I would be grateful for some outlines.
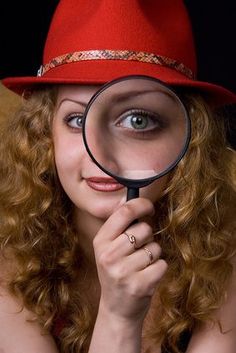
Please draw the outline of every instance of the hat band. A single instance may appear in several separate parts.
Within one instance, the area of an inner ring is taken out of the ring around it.
[[[119,50],[91,50],[89,51],[79,51],[65,54],[52,59],[48,64],[42,65],[38,71],[37,76],[43,76],[47,72],[52,69],[58,66],[71,63],[82,61],[95,60],[114,60],[135,61],[153,64],[164,66],[175,70],[181,73],[191,79],[195,78],[194,77],[193,71],[178,61],[164,56],[158,55],[151,53],[137,51]]]

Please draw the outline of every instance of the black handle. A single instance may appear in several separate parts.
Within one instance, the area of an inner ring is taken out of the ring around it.
[[[127,192],[127,201],[128,201],[132,199],[140,197],[139,196],[139,188],[132,188],[128,187]]]
[[[129,188],[128,186],[127,193],[127,201],[132,200],[130,199],[138,198],[139,196],[139,188]],[[133,225],[138,223],[138,220],[137,219],[133,221],[129,226]]]

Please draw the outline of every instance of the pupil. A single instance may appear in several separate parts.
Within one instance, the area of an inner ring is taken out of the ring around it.
[[[83,118],[79,117],[77,119],[77,124],[78,126],[82,126],[82,119]]]
[[[139,116],[133,116],[131,120],[131,122],[133,127],[138,129],[142,129],[146,127],[147,127],[147,119],[143,117]]]

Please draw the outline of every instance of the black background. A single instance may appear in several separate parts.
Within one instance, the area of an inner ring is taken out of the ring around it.
[[[227,0],[223,1],[219,0],[185,0],[192,22],[197,52],[198,64],[198,79],[219,84],[235,92],[236,92],[236,0]],[[41,63],[43,48],[51,17],[59,0],[8,1],[2,0],[0,6],[0,78],[12,76],[30,76],[35,75]],[[236,111],[235,106],[228,107],[230,126],[231,132],[229,137],[234,145],[235,132],[231,133],[235,129]]]

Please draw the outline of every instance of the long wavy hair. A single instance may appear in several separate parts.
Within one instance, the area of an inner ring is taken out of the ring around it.
[[[2,257],[15,264],[8,277],[7,285],[10,292],[22,300],[22,305],[29,309],[46,332],[54,332],[55,323],[62,319],[63,323],[57,338],[58,347],[63,352],[84,352],[87,341],[91,335],[95,318],[91,315],[91,308],[78,284],[78,279],[83,275],[86,264],[86,260],[80,248],[79,238],[73,225],[73,206],[59,183],[55,166],[51,127],[57,94],[57,87],[46,87],[33,93],[30,98],[24,101],[21,108],[14,117],[10,118],[2,131],[0,141],[0,241]],[[154,321],[150,330],[146,333],[148,338],[171,349],[179,353],[178,342],[184,331],[191,332],[196,325],[212,319],[213,313],[224,301],[232,272],[231,260],[235,253],[235,213],[236,209],[235,184],[235,177],[232,172],[235,168],[235,153],[226,145],[224,122],[222,118],[214,115],[200,96],[195,93],[187,94],[183,92],[182,96],[190,115],[192,123],[192,136],[188,152],[171,175],[169,184],[156,206],[158,214],[155,230],[156,237],[162,248],[162,253],[169,265],[167,272],[158,288],[158,304],[155,309]]]

